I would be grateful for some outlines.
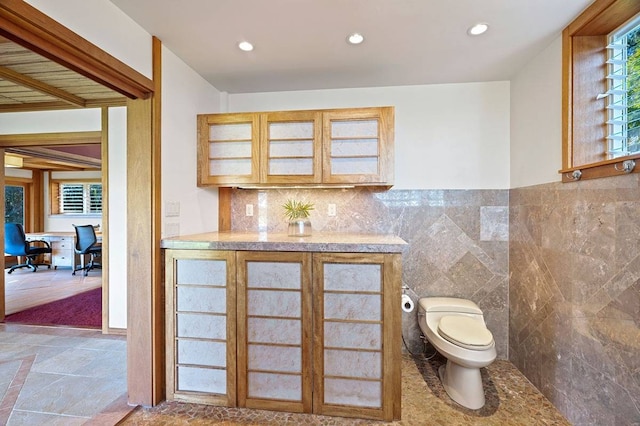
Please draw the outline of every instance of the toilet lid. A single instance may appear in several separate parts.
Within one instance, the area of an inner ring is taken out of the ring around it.
[[[483,323],[465,316],[445,316],[440,319],[438,326],[438,332],[443,338],[456,345],[473,350],[481,350],[488,349],[493,343],[493,336]]]

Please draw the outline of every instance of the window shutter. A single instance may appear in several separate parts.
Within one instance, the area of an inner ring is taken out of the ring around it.
[[[89,184],[89,213],[102,213],[102,184]]]
[[[61,190],[60,207],[61,213],[78,213],[82,214],[84,211],[83,207],[84,203],[83,198],[84,189],[82,184],[60,184]]]
[[[597,98],[607,97],[606,107],[608,115],[608,133],[607,138],[609,159],[633,154],[640,151],[640,100],[637,96],[640,92],[640,47],[638,41],[640,37],[640,26],[636,20],[633,28],[626,27],[611,36],[609,45],[607,46],[609,59],[607,61],[608,73],[607,77],[608,89],[606,93]]]

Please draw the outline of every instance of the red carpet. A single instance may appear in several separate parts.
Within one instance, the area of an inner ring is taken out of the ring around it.
[[[101,328],[102,324],[102,288],[97,288],[74,296],[31,308],[5,317],[5,322],[35,325],[61,325],[86,328]]]

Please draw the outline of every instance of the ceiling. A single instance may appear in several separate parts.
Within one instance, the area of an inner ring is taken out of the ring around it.
[[[591,0],[546,0],[524,1],[490,0],[212,0],[110,0],[116,5],[219,90],[234,93],[391,86],[507,80],[561,33],[562,29],[589,4]],[[0,112],[13,112],[125,105],[124,96],[0,36]],[[25,168],[57,170],[92,170],[100,168],[100,145],[74,143],[66,146],[60,140],[37,147],[16,147],[5,149],[24,158]],[[489,31],[480,37],[468,37],[466,29],[477,21],[490,24]],[[366,39],[361,45],[353,46],[346,42],[347,34],[360,31]],[[236,44],[245,39],[256,45],[252,52],[241,52]]]
[[[214,0],[110,0],[220,91],[234,93],[433,84],[508,80],[561,33],[562,29],[593,0]],[[465,31],[478,21],[490,24],[489,31],[482,36],[470,37]],[[366,40],[358,46],[347,45],[346,37],[353,32],[361,32]],[[256,48],[251,52],[241,52],[236,45],[243,40],[251,41]]]
[[[5,38],[0,37],[0,112],[16,112],[125,105],[126,101],[124,96],[108,88],[43,57]],[[101,170],[101,157],[100,138],[92,135],[90,144],[79,141],[66,141],[62,138],[50,138],[38,141],[42,145],[35,145],[26,138],[22,137],[16,141],[14,147],[7,147],[14,143],[9,137],[0,137],[0,141],[7,152],[23,158],[24,168],[54,170]]]

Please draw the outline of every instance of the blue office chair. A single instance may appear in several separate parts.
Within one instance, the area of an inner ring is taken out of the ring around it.
[[[101,265],[95,261],[96,258],[101,256],[101,252],[102,248],[101,244],[97,243],[97,238],[94,227],[93,225],[73,225],[75,229],[76,235],[75,253],[82,256],[86,255],[90,256],[89,262],[83,265],[77,266],[72,273],[74,276],[77,270],[84,270],[84,276],[87,276],[89,271],[96,268],[101,268]]]
[[[12,256],[18,256],[25,257],[25,263],[12,266],[7,273],[11,274],[16,269],[27,267],[32,269],[34,273],[39,266],[46,266],[50,269],[52,264],[40,263],[36,263],[36,257],[43,254],[48,254],[52,253],[49,243],[43,240],[39,240],[27,241],[25,235],[22,225],[17,223],[5,223],[5,253]]]

